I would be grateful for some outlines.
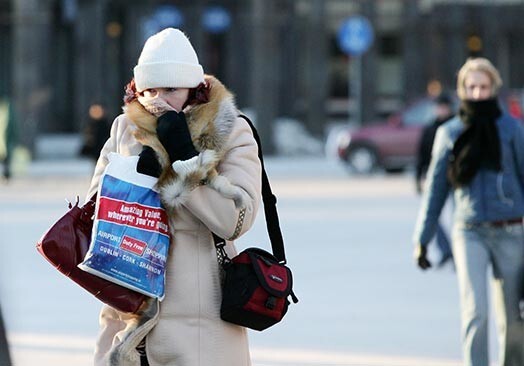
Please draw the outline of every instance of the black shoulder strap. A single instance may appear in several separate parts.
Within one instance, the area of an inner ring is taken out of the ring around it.
[[[257,130],[249,119],[249,118],[244,115],[240,115],[249,125],[252,130],[253,134],[258,146],[258,155],[261,163],[262,171],[262,194],[267,230],[270,238],[273,255],[277,258],[278,261],[285,264],[286,262],[283,239],[279,223],[278,213],[276,207],[277,200],[275,195],[272,192],[268,177],[265,170],[260,139]],[[224,241],[213,234],[215,245]]]
[[[270,238],[273,254],[280,262],[286,263],[284,244],[277,211],[276,207],[277,199],[273,193],[265,170],[260,138],[256,129],[247,116],[243,115],[239,116],[246,120],[252,130],[253,134],[258,146],[258,154],[262,168],[262,194],[267,230]]]

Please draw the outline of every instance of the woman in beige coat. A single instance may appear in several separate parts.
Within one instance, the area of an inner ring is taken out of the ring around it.
[[[165,297],[163,301],[147,300],[138,314],[122,313],[107,306],[103,307],[100,316],[101,329],[95,353],[95,365],[134,366],[146,365],[195,366],[249,366],[250,362],[246,329],[221,320],[219,315],[221,298],[220,272],[212,234],[228,239],[227,251],[230,256],[236,255],[232,241],[250,228],[254,221],[261,193],[261,167],[257,152],[257,146],[249,126],[239,115],[232,96],[217,79],[204,75],[193,48],[183,33],[171,27],[147,39],[134,72],[134,82],[130,83],[124,113],[116,118],[113,124],[110,137],[101,152],[87,197],[97,192],[100,177],[108,162],[107,155],[113,151],[125,156],[140,155],[137,170],[141,173],[159,177],[157,185],[169,218],[171,242],[166,271]]]

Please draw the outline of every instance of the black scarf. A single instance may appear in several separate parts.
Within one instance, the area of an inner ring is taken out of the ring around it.
[[[501,160],[500,143],[496,124],[496,120],[500,117],[501,113],[496,99],[489,99],[480,101],[472,101],[468,100],[462,101],[459,112],[460,118],[465,125],[465,129],[458,138],[455,143],[450,157],[450,161],[448,167],[448,178],[453,186],[457,187],[467,185],[481,168],[499,171],[501,170]]]

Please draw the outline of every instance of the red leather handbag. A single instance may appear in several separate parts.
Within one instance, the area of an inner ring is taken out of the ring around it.
[[[141,305],[148,297],[144,295],[121,286],[81,270],[76,266],[82,261],[89,248],[96,201],[96,195],[82,207],[78,207],[78,197],[75,205],[69,204],[70,210],[55,223],[42,237],[37,244],[37,249],[55,268],[106,304],[120,311],[134,313],[138,311]]]

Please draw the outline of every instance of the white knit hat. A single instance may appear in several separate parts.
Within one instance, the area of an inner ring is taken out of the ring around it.
[[[172,28],[167,28],[148,38],[139,57],[137,66],[134,69],[134,76],[136,87],[139,92],[149,88],[168,87],[195,88],[204,81],[204,75],[202,66],[199,63],[196,53],[188,39],[182,31]]]

